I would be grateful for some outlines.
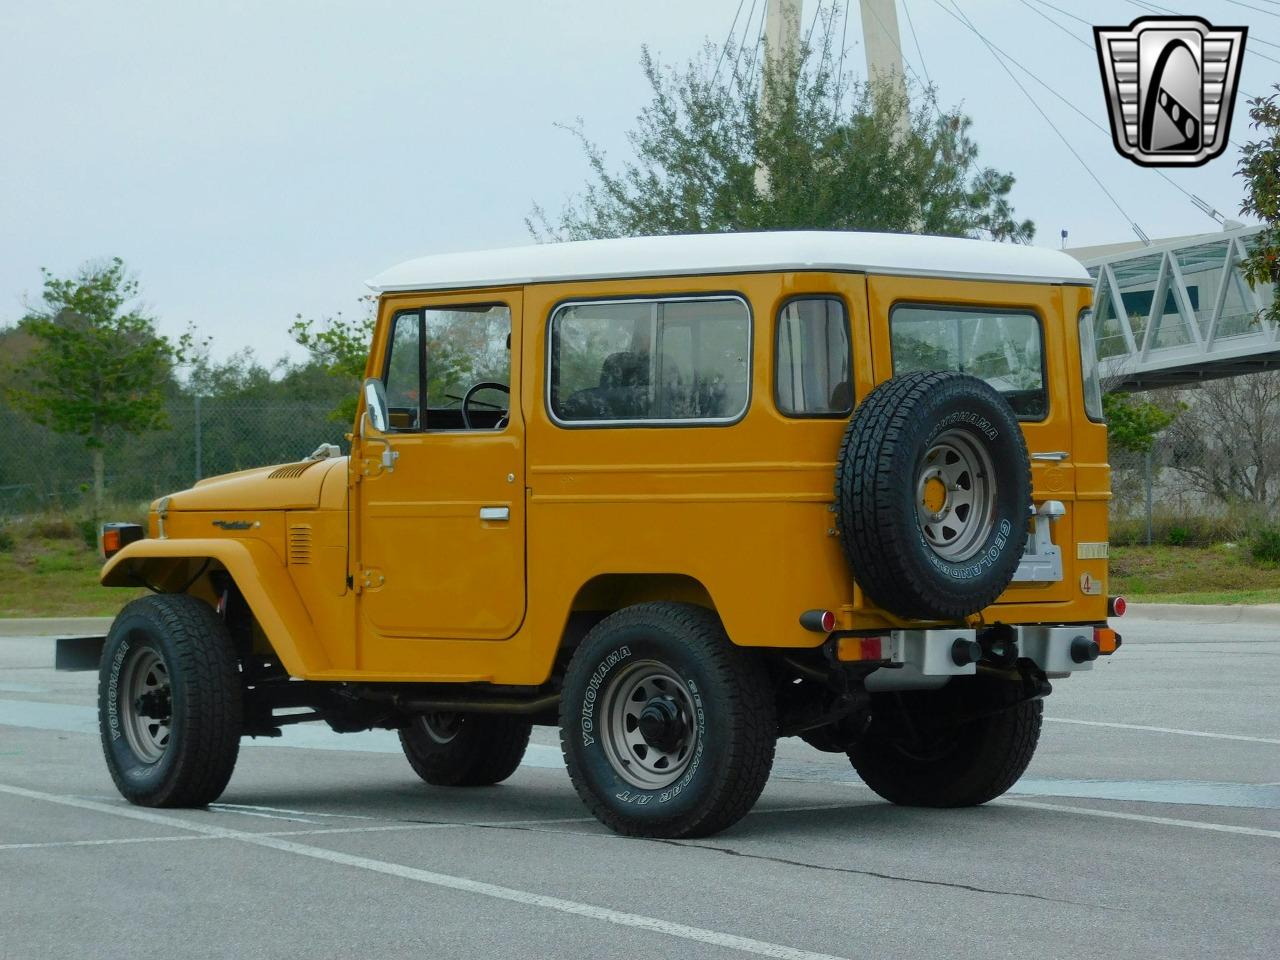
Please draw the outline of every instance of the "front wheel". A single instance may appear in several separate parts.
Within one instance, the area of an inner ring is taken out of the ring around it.
[[[871,726],[848,754],[853,767],[866,784],[884,799],[899,805],[945,808],[981,805],[1003,794],[1023,775],[1034,753],[1042,724],[1042,700],[1024,698],[1023,684],[998,678],[976,677],[956,679],[939,691],[873,695]]]
[[[592,629],[573,654],[564,681],[560,716],[562,749],[573,785],[588,808],[604,824],[625,835],[667,838],[706,836],[732,825],[750,810],[768,779],[776,745],[777,725],[772,687],[758,660],[731,645],[715,612],[688,603],[643,603],[612,614]]]
[[[99,687],[100,733],[108,769],[120,793],[133,804],[155,807],[198,807],[216,800],[226,787],[236,763],[242,726],[242,691],[233,642],[224,623],[207,603],[185,594],[158,594],[133,601],[119,613],[108,635],[101,659]]]

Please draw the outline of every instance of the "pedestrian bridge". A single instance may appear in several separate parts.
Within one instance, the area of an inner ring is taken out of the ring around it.
[[[1072,251],[1095,278],[1094,317],[1097,351],[1106,388],[1131,391],[1183,384],[1280,367],[1280,325],[1270,324],[1263,315],[1275,296],[1274,283],[1251,289],[1239,267],[1262,227],[1238,227],[1220,232],[1159,242],[1147,246],[1121,245]]]

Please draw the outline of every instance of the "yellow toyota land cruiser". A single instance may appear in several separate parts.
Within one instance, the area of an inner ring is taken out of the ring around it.
[[[869,787],[893,803],[942,807],[981,804],[1004,793],[1023,773],[1037,743],[1049,682],[1089,668],[1121,643],[1106,619],[1123,611],[1106,593],[1109,478],[1085,270],[1060,252],[970,240],[857,233],[786,232],[579,242],[414,259],[375,278],[379,312],[348,458],[327,444],[302,461],[213,478],[154,502],[147,526],[107,524],[103,584],[152,590],[121,610],[99,654],[101,737],[111,775],[126,799],[148,806],[204,805],[226,788],[242,736],[279,736],[282,725],[318,719],[338,731],[396,728],[411,766],[430,785],[498,784],[519,766],[534,724],[557,725],[571,782],[596,817],[618,832],[663,838],[712,834],[743,817],[766,785],[778,736],[800,736],[819,750],[844,753]]]

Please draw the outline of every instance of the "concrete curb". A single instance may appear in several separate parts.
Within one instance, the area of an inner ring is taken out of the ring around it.
[[[9,637],[103,636],[107,634],[114,617],[73,617],[71,618],[0,618],[0,638]]]
[[[1273,625],[1280,626],[1280,604],[1238,605],[1209,605],[1131,602],[1125,615],[1118,623],[1123,626],[1125,619],[1189,623],[1208,623],[1217,624],[1232,623]]]

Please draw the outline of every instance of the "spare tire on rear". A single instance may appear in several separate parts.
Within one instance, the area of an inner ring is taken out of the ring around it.
[[[835,490],[840,537],[855,579],[870,600],[888,612],[907,619],[958,620],[986,608],[1010,585],[1024,550],[1031,499],[1030,463],[1021,428],[1008,402],[984,380],[956,372],[914,372],[888,380],[871,391],[852,416],[840,450]]]

